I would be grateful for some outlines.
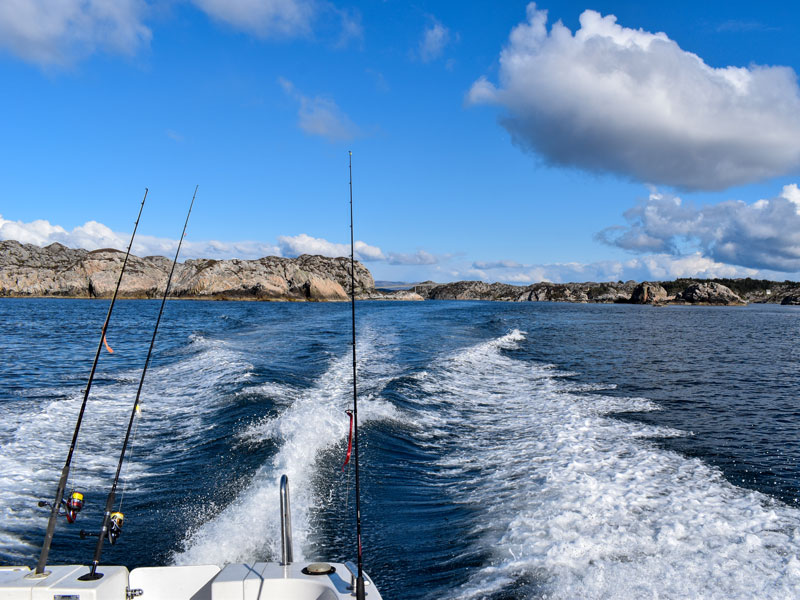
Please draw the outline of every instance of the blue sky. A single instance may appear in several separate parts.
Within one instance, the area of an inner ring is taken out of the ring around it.
[[[402,281],[477,279],[518,283],[737,276],[797,279],[800,272],[800,58],[798,9],[786,2],[541,2],[333,2],[325,0],[32,0],[0,4],[0,182],[0,238],[44,245],[54,241],[88,249],[125,246],[145,187],[150,189],[134,251],[138,254],[171,254],[196,183],[201,187],[187,234],[184,258],[255,258],[269,254],[295,256],[303,252],[336,255],[349,253],[347,151],[353,150],[357,253],[377,279]]]

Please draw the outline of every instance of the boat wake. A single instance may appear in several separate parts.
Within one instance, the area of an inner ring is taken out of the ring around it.
[[[239,446],[251,447],[270,442],[278,445],[278,449],[270,461],[261,466],[253,476],[250,484],[223,510],[208,521],[199,524],[188,533],[182,551],[174,553],[172,559],[175,564],[224,564],[252,560],[256,557],[273,560],[280,555],[280,519],[277,490],[281,474],[288,474],[290,484],[295,560],[302,559],[315,531],[312,512],[327,500],[315,493],[313,479],[318,459],[323,452],[347,442],[349,419],[344,410],[352,406],[352,355],[348,352],[331,360],[327,369],[310,388],[301,388],[285,384],[267,383],[243,389],[242,393],[263,395],[273,400],[270,404],[279,408],[277,415],[259,418],[236,433]],[[378,398],[380,390],[391,375],[387,370],[388,358],[375,332],[367,331],[359,336],[358,357],[360,423],[396,418],[397,412],[389,403]]]
[[[133,453],[134,459],[126,463],[122,485],[128,482],[128,493],[148,490],[150,477],[158,472],[169,471],[176,461],[185,460],[189,449],[200,443],[214,425],[208,414],[216,409],[219,398],[216,388],[246,376],[251,366],[224,342],[193,336],[179,358],[170,364],[150,368],[140,399],[142,419]],[[0,420],[0,492],[6,500],[0,527],[0,560],[20,562],[30,560],[38,551],[49,510],[36,506],[39,499],[51,500],[70,444],[73,430],[64,424],[74,424],[83,398],[83,385],[66,391],[44,388],[26,390],[27,410],[16,413],[18,418]],[[87,504],[81,519],[82,523],[96,523],[115,470],[121,446],[119,434],[129,418],[141,370],[131,369],[116,372],[95,383],[92,388],[72,465],[69,484],[87,492]],[[65,535],[77,534],[74,528]],[[201,380],[195,375],[203,372]]]
[[[555,368],[514,358],[515,350],[526,338],[517,329],[500,338],[462,350],[434,362],[406,393],[417,401],[418,437],[424,446],[442,455],[437,465],[445,491],[453,503],[473,507],[478,516],[471,524],[470,538],[475,539],[473,551],[491,549],[489,559],[448,596],[459,599],[544,597],[551,598],[740,598],[793,597],[800,588],[800,513],[766,496],[733,486],[716,470],[697,460],[658,448],[646,438],[682,435],[679,431],[623,421],[609,416],[612,412],[653,410],[657,408],[645,399],[612,397],[591,386],[577,386]]]

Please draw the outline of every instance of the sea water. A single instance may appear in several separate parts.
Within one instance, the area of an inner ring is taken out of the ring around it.
[[[800,329],[800,307],[675,307],[429,301],[422,303],[358,302],[357,344],[364,562],[385,598],[792,598],[800,591],[800,373],[796,343]],[[169,301],[141,396],[142,412],[117,496],[126,519],[118,544],[106,547],[102,561],[130,566],[275,560],[280,551],[278,485],[281,474],[289,475],[296,559],[354,560],[354,464],[344,467],[352,392],[349,304]],[[0,564],[36,563],[49,511],[36,501],[53,500],[109,302],[59,299],[2,299],[0,315]],[[84,491],[87,504],[74,525],[58,522],[51,562],[88,563],[95,543],[80,539],[80,530],[98,530],[159,307],[159,301],[118,301],[107,336],[114,353],[102,350],[71,472],[70,487]]]

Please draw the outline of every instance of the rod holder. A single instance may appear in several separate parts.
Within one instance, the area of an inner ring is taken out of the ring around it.
[[[285,474],[281,476],[280,485],[280,498],[281,520],[281,565],[285,566],[293,563],[293,554],[291,517],[288,482],[288,478]]]

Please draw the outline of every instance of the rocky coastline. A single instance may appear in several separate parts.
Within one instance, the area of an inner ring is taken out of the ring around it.
[[[523,286],[475,281],[462,281],[445,284],[425,282],[411,288],[425,299],[474,300],[487,300],[517,302],[533,301],[667,305],[719,305],[732,306],[758,303],[800,304],[800,283],[788,281],[780,282],[744,278],[708,280],[680,279],[672,281],[652,282],[591,282],[558,284],[544,282]]]
[[[519,302],[547,301],[551,302],[708,305],[740,305],[763,302],[800,305],[800,283],[788,281],[780,282],[748,279],[679,280],[656,282],[592,282],[559,284],[543,282],[524,286],[476,281],[463,281],[441,284],[429,281],[394,291],[376,289],[372,274],[361,263],[355,262],[355,293],[359,300],[481,300]],[[296,258],[266,257],[255,260],[224,260],[196,259],[177,264],[170,294],[173,298],[230,300],[287,301],[347,301],[350,294],[350,258],[303,255]],[[57,243],[44,247],[3,240],[0,244],[0,297],[51,297],[106,298],[112,296],[125,253],[114,249],[93,250],[72,249]],[[153,298],[162,296],[172,260],[160,256],[139,257],[131,255],[120,289],[121,298]]]
[[[477,300],[519,302],[535,302],[602,303],[664,305],[714,305],[737,306],[753,303],[769,303],[787,305],[800,305],[800,283],[791,281],[780,282],[747,278],[702,280],[688,279],[654,282],[610,282],[556,283],[542,282],[525,286],[477,281],[463,281],[441,284],[429,281],[411,286],[410,291],[426,300]]]
[[[350,259],[304,255],[296,258],[267,257],[256,260],[189,260],[176,265],[169,297],[177,298],[235,300],[330,301],[345,301],[350,298]],[[125,253],[115,249],[87,250],[68,248],[56,242],[43,248],[14,241],[2,241],[0,245],[0,297],[54,297],[107,298],[113,295]],[[131,255],[120,287],[119,298],[153,298],[162,296],[172,262],[169,258],[159,256],[139,257]],[[365,297],[375,293],[373,277],[364,266],[355,262],[355,289],[357,297]]]

